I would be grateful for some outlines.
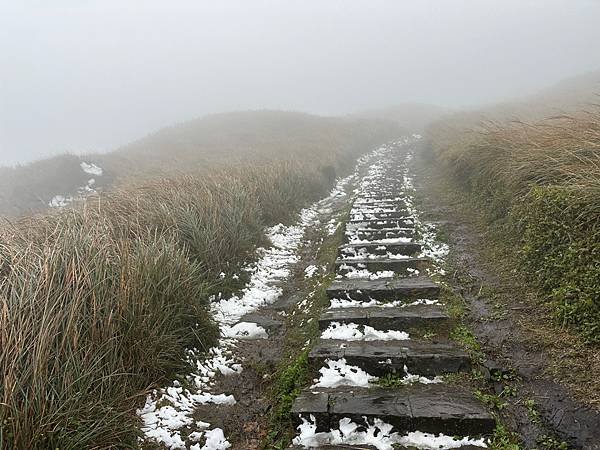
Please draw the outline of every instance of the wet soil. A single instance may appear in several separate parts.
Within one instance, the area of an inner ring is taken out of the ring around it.
[[[531,294],[499,269],[499,264],[491,259],[486,251],[486,235],[475,215],[466,214],[465,199],[448,184],[443,173],[423,155],[414,161],[414,179],[422,209],[428,212],[428,220],[438,221],[450,247],[449,259],[452,269],[446,280],[454,290],[464,298],[467,311],[466,322],[476,336],[488,361],[483,365],[488,366],[487,372],[510,378],[516,392],[506,398],[507,405],[499,412],[503,423],[519,435],[525,448],[559,448],[561,442],[567,443],[569,448],[600,449],[600,405],[587,404],[573,392],[572,387],[558,381],[552,375],[550,360],[556,365],[555,342],[562,332],[557,329],[552,347],[545,345],[536,324],[545,323],[539,327],[553,329],[545,322],[549,312],[531,298]],[[489,388],[500,394],[505,383],[489,381]],[[589,350],[588,361],[594,361],[594,356],[600,357],[594,350]]]

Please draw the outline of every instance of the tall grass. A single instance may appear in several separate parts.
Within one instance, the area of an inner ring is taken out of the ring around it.
[[[522,268],[544,293],[546,301],[552,305],[558,319],[563,325],[573,327],[589,342],[600,343],[600,199],[600,106],[592,105],[587,110],[576,114],[555,116],[531,124],[522,121],[470,123],[457,118],[438,122],[429,129],[427,135],[437,157],[462,185],[477,198],[491,220],[505,222],[510,243],[517,239]]]
[[[0,448],[32,449],[51,448],[103,448],[135,446],[138,422],[134,411],[150,388],[189,371],[185,349],[206,349],[215,344],[219,333],[208,312],[210,295],[232,289],[230,283],[243,265],[252,259],[256,247],[265,243],[264,226],[291,221],[300,208],[325,194],[335,179],[333,168],[316,159],[302,163],[284,162],[230,168],[138,183],[88,200],[84,205],[55,214],[24,218],[0,231]],[[350,161],[353,153],[343,156]]]
[[[187,174],[209,176],[216,170],[233,170],[237,167],[269,166],[275,163],[307,161],[312,165],[331,166],[343,172],[352,158],[367,149],[401,135],[397,124],[389,121],[364,118],[323,117],[294,112],[274,111],[246,111],[211,115],[162,129],[144,138],[108,153],[79,156],[63,155],[12,168],[0,168],[0,215],[14,217],[46,210],[50,201],[55,195],[76,196],[78,189],[86,185],[91,176],[80,169],[80,161],[93,162],[105,170],[102,176],[94,176],[96,189],[105,190],[141,179],[150,180]]]

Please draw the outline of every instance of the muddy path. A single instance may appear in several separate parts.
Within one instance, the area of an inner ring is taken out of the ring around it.
[[[486,231],[475,218],[467,213],[466,200],[446,180],[434,163],[422,154],[414,162],[413,169],[419,202],[431,221],[439,224],[450,247],[449,268],[446,281],[464,301],[467,314],[464,318],[480,343],[484,359],[484,376],[487,380],[486,388],[500,400],[498,412],[507,428],[515,432],[525,448],[573,448],[600,449],[600,407],[594,394],[586,396],[573,391],[578,389],[577,383],[561,383],[556,379],[552,365],[560,365],[561,358],[570,358],[567,351],[564,356],[556,355],[561,346],[559,330],[554,331],[547,321],[547,312],[513,281],[486,252]],[[568,360],[584,380],[590,380],[586,370],[595,370],[600,354],[594,349],[582,349],[578,361]],[[570,342],[566,339],[562,346],[569,347]]]

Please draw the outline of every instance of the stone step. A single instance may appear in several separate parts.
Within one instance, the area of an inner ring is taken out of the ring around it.
[[[414,222],[413,218],[405,211],[377,212],[368,212],[351,211],[350,216],[350,222],[359,221],[402,221],[408,223],[407,218],[412,223]]]
[[[313,448],[325,450],[377,450],[377,447],[366,445],[367,446],[355,445],[346,445],[341,444],[337,445],[321,445],[317,447],[309,447]],[[292,446],[287,449],[294,450],[306,450],[307,447],[299,446]],[[395,447],[396,450],[405,450],[405,447]]]
[[[292,408],[292,418],[299,424],[302,418],[309,420],[311,415],[316,419],[317,432],[325,432],[338,427],[341,419],[348,418],[358,424],[372,423],[374,419],[379,419],[393,426],[395,432],[403,434],[414,431],[438,434],[442,433],[449,436],[482,436],[491,434],[495,427],[495,419],[480,402],[476,400],[470,392],[461,387],[444,384],[416,384],[400,389],[381,389],[359,390],[355,392],[329,392],[315,393],[305,390],[295,401]]]
[[[330,444],[326,445],[320,445],[316,447],[312,446],[310,447],[311,449],[332,450],[377,450],[377,447],[369,445],[362,445],[356,444],[352,445],[340,444]],[[480,450],[488,448],[471,445],[462,445],[458,447],[451,447],[455,450]],[[399,445],[394,445],[394,450],[423,450],[423,446],[416,447],[412,446],[408,447]],[[294,450],[306,450],[308,447],[298,446],[292,446],[287,449]]]
[[[414,228],[414,218],[411,217],[407,217],[402,219],[366,220],[355,220],[353,219],[347,222],[346,226],[346,230],[348,231],[364,229],[377,229],[390,228],[394,229],[401,228]]]
[[[415,234],[414,228],[383,228],[381,229],[361,229],[346,231],[345,236],[346,241],[350,243],[354,240],[365,241],[372,241],[372,243],[382,244],[376,241],[383,239],[387,239],[414,238]]]
[[[448,330],[452,327],[453,321],[440,305],[413,305],[404,307],[370,307],[362,308],[358,307],[329,309],[322,313],[319,320],[319,326],[321,330],[325,329],[333,322],[345,324],[352,323],[369,326],[378,330],[386,330],[409,331],[415,329],[435,329],[436,333],[440,329]]]
[[[393,200],[401,202],[405,202],[407,197],[403,191],[399,189],[389,189],[386,187],[376,188],[378,187],[371,187],[364,189],[364,188],[359,191],[357,198],[354,202],[363,203],[375,203],[388,201]]]
[[[397,213],[402,212],[407,215],[405,208],[400,208],[395,206],[377,207],[365,207],[360,205],[358,206],[354,206],[350,211],[350,215],[361,214],[387,213]]]
[[[452,344],[438,343],[411,340],[391,341],[346,341],[322,339],[318,345],[313,348],[309,355],[309,359],[316,368],[323,366],[326,359],[335,360],[345,357],[347,364],[359,367],[371,375],[381,377],[389,374],[403,376],[405,365],[411,374],[431,377],[451,373],[466,372],[471,369],[471,365],[469,355]]]
[[[372,299],[380,301],[386,301],[424,299],[433,299],[439,296],[440,288],[437,284],[425,277],[410,277],[412,278],[369,280],[334,280],[327,290],[327,295],[330,299],[334,298],[358,300],[359,301],[368,301]]]
[[[338,253],[339,257],[346,258],[356,257],[370,255],[385,256],[389,254],[394,255],[415,256],[420,252],[422,247],[420,243],[416,242],[391,244],[375,242],[371,243],[361,244],[348,244],[340,246]]]
[[[398,198],[399,199],[365,200],[355,200],[353,203],[353,208],[360,209],[376,209],[380,208],[391,209],[402,209],[406,208],[406,201],[402,199]]]
[[[359,188],[359,194],[362,198],[371,194],[376,195],[384,191],[389,191],[393,197],[405,195],[403,194],[404,183],[397,179],[393,179],[394,175],[386,175],[379,179],[370,179],[368,183],[362,184]]]
[[[421,271],[430,266],[431,262],[430,258],[418,258],[408,257],[410,258],[392,259],[388,258],[382,259],[337,259],[335,263],[336,265],[336,273],[344,275],[353,270],[365,269],[373,273],[381,271],[391,271],[397,274],[406,274],[408,269],[413,269]]]

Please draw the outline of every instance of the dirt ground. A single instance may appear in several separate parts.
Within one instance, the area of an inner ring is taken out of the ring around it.
[[[504,404],[499,412],[504,424],[520,436],[526,448],[565,448],[563,441],[571,448],[600,449],[600,349],[587,347],[576,337],[558,327],[552,320],[550,314],[539,301],[538,294],[526,284],[524,276],[515,269],[506,253],[514,250],[491,244],[499,236],[493,236],[475,209],[467,204],[467,200],[426,157],[420,156],[414,162],[415,184],[423,210],[428,211],[429,219],[438,222],[450,247],[449,261],[452,269],[446,278],[451,287],[465,299],[467,324],[475,334],[487,359],[486,365],[503,374],[511,386],[511,393],[502,397]],[[499,395],[505,383],[499,382],[491,384]]]

